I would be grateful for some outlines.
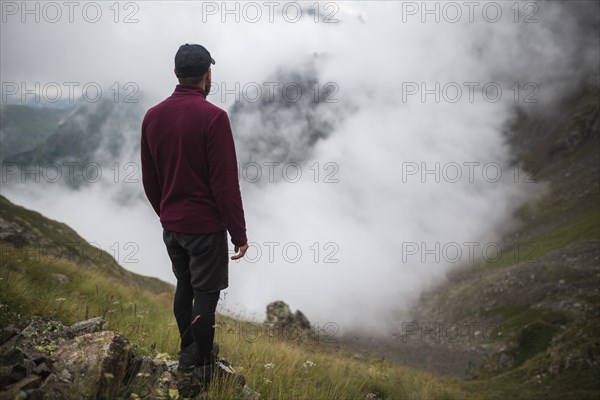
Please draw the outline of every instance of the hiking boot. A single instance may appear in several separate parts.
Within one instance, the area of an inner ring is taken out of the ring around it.
[[[178,371],[189,371],[194,370],[197,351],[195,342],[192,343],[179,352],[179,360]]]
[[[179,363],[178,370],[183,371],[192,371],[196,365],[197,350],[196,348],[195,341],[182,350],[179,354]],[[219,348],[218,344],[213,343],[212,356],[212,363],[216,362],[218,358]]]
[[[198,395],[201,389],[197,381],[194,376],[193,369],[189,370],[182,370],[178,368],[174,373],[175,377],[176,386],[179,393],[182,397],[194,397]]]
[[[202,389],[198,380],[194,375],[194,371],[197,353],[195,343],[192,344],[183,349],[179,354],[179,364],[177,369],[175,372],[176,384],[179,394],[184,397],[194,397],[198,395]],[[212,362],[216,363],[218,359],[219,348],[218,344],[213,343],[212,356]],[[204,387],[207,388],[208,384]]]
[[[207,389],[211,382],[222,383],[228,381],[242,387],[245,385],[245,378],[241,375],[236,373],[230,365],[223,360],[219,359],[211,364],[196,367],[193,371],[193,374],[199,385],[202,389]]]

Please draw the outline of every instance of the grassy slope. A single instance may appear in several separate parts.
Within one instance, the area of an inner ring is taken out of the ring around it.
[[[549,186],[545,195],[535,197],[516,213],[523,225],[504,239],[504,255],[497,261],[474,265],[454,274],[445,285],[436,289],[441,294],[434,302],[443,313],[457,320],[473,318],[499,323],[499,331],[520,333],[506,343],[506,349],[490,358],[489,368],[480,374],[479,379],[457,382],[465,390],[484,394],[489,399],[517,398],[528,399],[578,399],[597,398],[600,394],[600,308],[598,250],[600,246],[600,158],[600,141],[599,92],[597,87],[584,89],[574,98],[566,100],[553,115],[523,116],[515,123],[510,140],[518,161],[537,179]],[[508,356],[514,360],[508,368],[500,363],[501,356]]]
[[[9,251],[9,243],[19,247],[25,245],[27,248],[17,251],[31,254],[35,258],[40,255],[47,255],[51,258],[70,261],[83,267],[99,271],[117,280],[123,280],[132,286],[158,293],[173,291],[173,286],[156,278],[139,275],[125,270],[107,253],[91,245],[65,224],[45,218],[41,214],[14,204],[0,194],[0,216],[3,230],[0,237],[5,244],[1,243],[1,250]]]
[[[32,315],[53,315],[65,324],[100,315],[108,320],[110,329],[122,332],[148,354],[167,353],[175,359],[178,349],[178,333],[171,310],[172,286],[152,278],[144,277],[125,271],[106,253],[93,258],[85,257],[85,241],[64,224],[47,219],[40,214],[10,203],[6,198],[0,197],[2,234],[0,244],[3,250],[0,262],[0,326],[27,318]],[[216,341],[221,344],[222,354],[242,370],[248,380],[248,384],[263,395],[263,399],[364,399],[369,392],[381,394],[385,399],[463,399],[468,395],[453,383],[379,359],[357,360],[345,353],[331,350],[331,342],[324,337],[307,344],[272,333],[262,326],[218,315]],[[60,250],[47,257],[39,248],[80,249],[69,253]],[[65,275],[70,281],[60,283],[55,274]],[[227,393],[213,393],[214,398],[228,398]],[[312,367],[303,365],[309,360],[316,364]],[[56,254],[74,254],[67,257],[57,257]],[[265,368],[268,363],[274,364],[274,368]]]

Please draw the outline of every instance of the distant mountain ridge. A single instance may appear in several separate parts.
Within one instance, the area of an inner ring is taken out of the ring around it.
[[[96,102],[77,101],[69,111],[35,107],[29,105],[7,106],[2,119],[6,121],[10,129],[3,129],[2,140],[3,145],[2,160],[9,168],[18,167],[20,171],[57,164],[62,166],[63,179],[69,169],[66,164],[77,164],[73,167],[74,177],[58,182],[75,189],[85,185],[91,180],[86,178],[82,169],[89,164],[107,169],[116,163],[139,163],[139,138],[141,125],[147,106],[141,102],[135,103],[114,102],[112,98],[103,98]],[[336,82],[320,82],[317,66],[324,55],[313,55],[301,66],[293,68],[280,68],[273,72],[271,81],[279,83],[270,90],[264,86],[256,103],[250,100],[236,101],[229,111],[240,165],[255,162],[302,162],[310,158],[318,142],[327,139],[344,116],[351,112],[353,106],[346,104],[342,108],[339,103],[339,89]],[[8,183],[23,181],[22,174],[7,169]],[[13,106],[28,118],[14,118]],[[42,120],[44,125],[29,128],[31,121]],[[134,197],[142,194],[139,186],[136,193],[130,193],[125,196]],[[238,95],[253,96],[243,91]],[[136,167],[138,180],[140,170]],[[58,116],[52,119],[45,115]]]
[[[48,165],[57,164],[62,167],[64,163],[71,163],[75,177],[63,180],[72,187],[77,187],[86,182],[82,176],[84,167],[89,164],[105,167],[124,160],[137,162],[139,145],[139,132],[144,111],[140,103],[116,103],[110,99],[102,99],[95,103],[90,103],[82,101],[66,116],[51,134],[44,135],[43,140],[37,141],[36,145],[23,151],[8,155],[3,160],[3,164],[12,164],[22,169],[34,166],[41,168]],[[33,114],[44,112],[44,109],[28,109]]]
[[[0,107],[0,141],[2,145],[0,148],[0,161],[15,154],[31,150],[36,147],[49,137],[56,130],[59,125],[68,115],[70,109],[42,108],[35,108],[29,105],[17,104],[5,104]]]

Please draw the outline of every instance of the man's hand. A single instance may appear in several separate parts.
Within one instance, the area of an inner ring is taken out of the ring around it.
[[[248,244],[244,244],[244,245],[238,247],[236,244],[234,247],[235,253],[238,253],[231,257],[231,260],[236,260],[241,258],[244,257],[245,254],[248,248]]]

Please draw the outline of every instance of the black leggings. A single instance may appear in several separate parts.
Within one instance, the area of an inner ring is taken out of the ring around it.
[[[181,350],[195,342],[198,353],[197,353],[196,365],[206,365],[212,362],[211,354],[214,337],[215,313],[220,294],[220,291],[212,292],[204,292],[194,291],[188,277],[188,279],[178,279],[174,300],[174,312],[181,338]]]

